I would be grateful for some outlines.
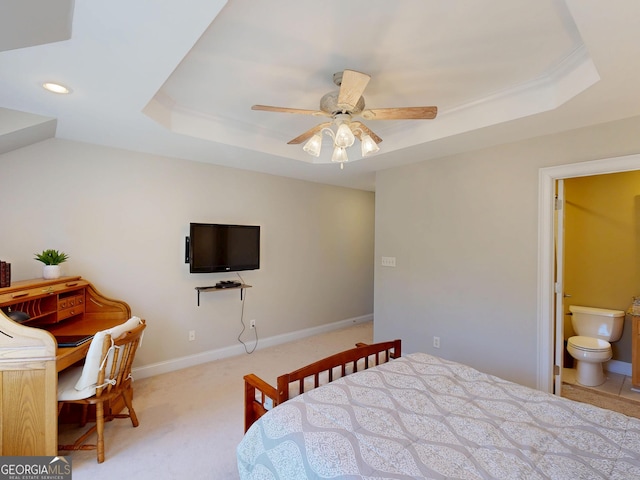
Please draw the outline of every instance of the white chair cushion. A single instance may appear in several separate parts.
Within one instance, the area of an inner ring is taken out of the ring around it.
[[[108,333],[114,339],[139,325],[141,321],[139,317],[134,316],[122,324],[113,327],[96,333],[93,338],[86,357],[84,367],[81,368],[81,372],[74,387],[79,392],[92,392],[87,395],[76,398],[87,398],[95,394],[97,376],[100,366],[104,336]],[[67,371],[62,371],[59,376],[59,386],[58,391],[60,396],[61,389],[60,386],[60,377],[67,377]]]
[[[83,367],[72,367],[60,372],[58,379],[58,400],[63,401],[78,400],[91,397],[96,394],[96,386],[94,384],[82,390],[77,390],[75,386],[83,372]]]

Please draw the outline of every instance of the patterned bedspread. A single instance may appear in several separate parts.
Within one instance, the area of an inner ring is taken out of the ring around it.
[[[251,427],[237,448],[238,467],[241,479],[305,479],[309,478],[378,479],[640,479],[640,420],[617,413],[555,396],[479,372],[469,367],[425,354],[411,354],[373,368],[350,375],[296,397],[271,410]]]

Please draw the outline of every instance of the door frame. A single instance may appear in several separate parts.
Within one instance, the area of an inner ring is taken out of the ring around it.
[[[564,339],[564,300],[565,296],[564,283],[564,231],[566,208],[564,185],[564,179],[557,179],[555,182],[555,218],[554,225],[555,273],[554,282],[555,302],[554,321],[553,328],[555,333],[554,376],[554,388],[553,392],[556,394],[561,394],[562,378],[562,370],[564,366],[564,342],[558,340],[561,338]]]
[[[538,306],[537,310],[538,324],[537,346],[538,358],[537,388],[547,392],[553,392],[554,376],[554,355],[556,347],[554,340],[555,316],[555,306],[554,302],[555,292],[555,256],[554,228],[555,180],[629,171],[640,170],[640,154],[630,155],[543,168],[539,169],[538,215]],[[564,339],[560,338],[556,340],[564,345]]]

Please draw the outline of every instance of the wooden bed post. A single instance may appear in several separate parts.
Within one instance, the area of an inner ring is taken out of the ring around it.
[[[245,415],[244,422],[246,432],[251,425],[256,421],[255,413],[253,408],[246,408],[246,406],[253,403],[255,398],[256,390],[255,386],[248,382],[246,376],[244,376],[245,381],[244,385],[245,385],[244,393],[245,407],[244,411]]]

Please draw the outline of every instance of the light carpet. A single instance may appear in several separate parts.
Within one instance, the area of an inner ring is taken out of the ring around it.
[[[235,450],[243,435],[244,425],[243,401],[244,393],[243,375],[254,373],[275,386],[277,376],[337,352],[354,347],[357,342],[371,343],[373,339],[373,323],[367,322],[342,329],[263,349],[258,348],[254,353],[211,362],[193,367],[136,381],[134,385],[134,407],[140,421],[139,427],[133,428],[129,419],[117,419],[105,425],[105,462],[98,465],[95,450],[85,451],[60,452],[72,459],[72,475],[74,480],[130,479],[238,479]],[[78,430],[64,426],[60,428],[60,443],[71,443]]]

